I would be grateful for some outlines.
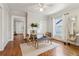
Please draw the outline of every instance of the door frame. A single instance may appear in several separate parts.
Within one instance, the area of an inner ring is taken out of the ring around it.
[[[12,16],[11,19],[11,39],[13,42],[14,38],[14,22],[15,18],[19,18],[23,20],[22,21],[24,22],[24,30],[23,35],[25,39],[26,33],[26,25],[25,21],[26,23],[25,17],[19,16]]]

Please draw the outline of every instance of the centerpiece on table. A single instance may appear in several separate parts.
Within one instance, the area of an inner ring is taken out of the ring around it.
[[[31,23],[32,31],[31,29],[31,34],[36,34],[37,32],[38,24],[36,23]]]

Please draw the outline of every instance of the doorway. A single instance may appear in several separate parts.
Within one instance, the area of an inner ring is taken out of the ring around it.
[[[22,21],[14,21],[14,35],[16,35],[23,34],[24,28],[24,22]]]
[[[25,32],[26,28],[25,17],[15,16],[13,16],[12,19],[12,40],[16,41],[14,40],[19,41],[20,41],[25,38],[26,30]]]

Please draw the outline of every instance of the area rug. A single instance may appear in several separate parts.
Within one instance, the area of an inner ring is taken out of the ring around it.
[[[57,43],[52,42],[52,44],[48,43],[39,43],[38,48],[36,48],[33,46],[29,45],[26,43],[24,43],[20,44],[21,49],[23,57],[24,56],[38,56],[38,55],[47,51],[51,49],[53,49],[59,46]]]

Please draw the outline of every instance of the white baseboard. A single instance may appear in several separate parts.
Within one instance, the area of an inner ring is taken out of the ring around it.
[[[3,43],[0,48],[0,51],[3,51],[4,49]]]
[[[75,42],[67,42],[74,45],[79,46],[79,43]]]
[[[73,42],[68,41],[63,39],[62,40],[58,39],[56,39],[56,40],[69,43],[74,45],[79,46],[79,43]]]
[[[5,42],[5,43],[0,50],[1,51],[3,51],[6,46],[7,45],[9,41]],[[10,41],[12,41],[11,39]]]
[[[0,51],[3,51],[4,49],[4,47],[0,49]]]

